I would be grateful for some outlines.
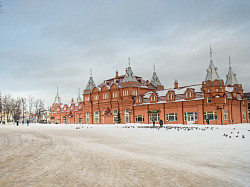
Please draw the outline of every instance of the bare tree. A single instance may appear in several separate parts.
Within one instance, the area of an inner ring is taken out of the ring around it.
[[[45,109],[44,107],[44,103],[42,99],[37,99],[37,101],[36,99],[34,103],[35,113],[37,117],[36,119],[37,121],[35,122],[40,122],[41,118],[44,113]]]
[[[7,122],[11,121],[10,120],[10,117],[12,112],[10,111],[12,110],[11,105],[12,105],[11,103],[12,99],[10,94],[7,94],[9,95],[5,95],[2,99],[3,111],[4,119],[5,117],[7,118]]]
[[[29,96],[28,101],[28,109],[29,117],[29,121],[31,121],[31,116],[33,112],[34,102],[34,98],[31,96]]]
[[[19,120],[20,118],[21,112],[21,108],[22,100],[19,98],[15,99],[11,99],[11,113],[14,120],[15,121]]]
[[[23,97],[22,96],[21,101],[22,115],[22,119],[24,123],[25,121],[25,117],[26,107],[26,103],[27,99]]]

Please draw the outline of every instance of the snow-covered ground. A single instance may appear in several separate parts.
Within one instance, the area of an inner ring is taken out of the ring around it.
[[[0,186],[250,186],[250,124],[222,125],[166,125],[162,128],[151,128],[151,125],[130,124],[122,125],[103,125],[55,124],[34,124],[17,126],[13,125],[0,125]]]

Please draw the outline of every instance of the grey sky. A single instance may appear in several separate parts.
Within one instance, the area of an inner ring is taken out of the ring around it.
[[[117,69],[123,75],[130,56],[132,69],[136,75],[150,80],[153,72],[153,64],[155,64],[158,76],[165,87],[172,87],[176,78],[180,85],[184,85],[201,83],[205,78],[209,62],[209,46],[212,45],[214,63],[218,70],[220,78],[225,79],[228,69],[228,56],[231,55],[232,67],[245,91],[250,91],[249,77],[250,61],[250,1],[220,0],[211,1],[185,0],[179,1],[153,0],[75,0],[71,1],[65,0],[2,0],[2,14],[0,14],[0,68],[1,72],[0,87],[2,94],[10,93],[15,96],[26,96],[30,95],[43,98],[47,106],[52,103],[56,94],[56,86],[58,85],[61,98],[64,103],[69,103],[72,97],[77,98],[79,87],[82,91],[86,86],[89,76],[89,71],[92,67],[94,80],[97,86],[104,80],[114,76]]]

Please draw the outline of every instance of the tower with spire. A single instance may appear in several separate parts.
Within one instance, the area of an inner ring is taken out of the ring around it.
[[[212,52],[212,48],[210,45],[210,60],[209,67],[208,67],[206,76],[205,81],[202,82],[202,90],[203,90],[205,94],[205,98],[208,97],[215,97],[215,95],[217,99],[219,97],[223,97],[223,96],[225,92],[225,88],[224,81],[221,79],[220,79],[217,68],[214,66]]]
[[[236,85],[238,85],[238,80],[237,82],[236,74],[234,74],[231,66],[231,58],[229,54],[229,68],[228,73],[226,77],[226,81],[225,86],[230,87]]]
[[[61,102],[61,98],[60,98],[58,90],[58,85],[57,87],[57,93],[55,99],[54,104],[63,104]]]
[[[129,62],[129,65],[127,69],[126,67],[126,72],[123,80],[122,81],[121,85],[122,87],[129,86],[139,86],[140,84],[137,80],[134,74],[130,65],[130,58],[128,58]]]
[[[97,87],[96,86],[93,79],[92,74],[92,68],[90,71],[90,77],[86,87],[84,91],[84,93],[91,93],[93,89],[93,88]]]
[[[78,103],[82,102],[82,100],[80,94],[80,89],[78,89],[78,94],[77,101]]]
[[[212,49],[210,45],[210,62],[209,66],[207,70],[207,74],[205,80],[206,81],[210,80],[212,82],[215,80],[220,80],[217,70],[218,69],[214,66],[212,56]]]
[[[163,90],[164,88],[164,87],[161,83],[156,73],[155,68],[155,63],[154,65],[154,70],[153,75],[151,79],[151,82],[150,82],[153,86],[157,88],[157,90]]]
[[[231,62],[231,58],[229,54],[229,67],[228,74],[226,76],[226,81],[225,86],[228,87],[234,87],[236,93],[239,93],[243,95],[243,92],[242,85],[238,83],[238,81],[236,77],[236,74],[234,74],[232,69]]]

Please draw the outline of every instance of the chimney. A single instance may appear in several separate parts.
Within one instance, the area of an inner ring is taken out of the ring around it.
[[[116,70],[116,77],[118,77],[118,70]]]
[[[149,81],[147,79],[146,84],[146,86],[149,87]]]
[[[178,82],[179,81],[175,80],[174,85],[174,89],[178,89]]]

